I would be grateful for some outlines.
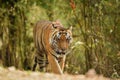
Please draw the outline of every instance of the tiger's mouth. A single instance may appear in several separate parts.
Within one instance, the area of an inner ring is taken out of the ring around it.
[[[65,52],[61,52],[57,51],[56,53],[60,55],[62,54],[65,55]]]
[[[66,52],[64,51],[56,51],[57,54],[61,55],[65,55]]]

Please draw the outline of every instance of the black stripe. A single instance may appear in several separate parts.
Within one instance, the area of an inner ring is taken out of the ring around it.
[[[36,63],[34,63],[32,71],[35,71],[35,69],[37,65],[37,58],[36,56],[34,62]]]

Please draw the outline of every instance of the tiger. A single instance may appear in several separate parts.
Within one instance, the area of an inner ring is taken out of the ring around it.
[[[58,21],[54,21],[40,20],[42,21],[38,21],[33,29],[33,33],[34,39],[33,38],[35,45],[36,51],[35,55],[34,62],[32,70],[35,71],[37,64],[39,65],[39,70],[44,70],[49,64],[51,67],[51,69],[53,73],[59,74],[63,74],[64,67],[65,65],[65,61],[67,53],[68,50],[73,38],[72,37],[72,26],[68,28],[64,28],[62,24]]]

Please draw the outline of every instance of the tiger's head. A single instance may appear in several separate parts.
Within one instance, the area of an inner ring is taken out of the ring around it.
[[[59,26],[60,27],[53,25],[54,31],[51,38],[51,44],[52,48],[56,53],[56,54],[61,56],[65,55],[71,42],[72,42],[72,25],[71,27],[66,29],[66,28]]]

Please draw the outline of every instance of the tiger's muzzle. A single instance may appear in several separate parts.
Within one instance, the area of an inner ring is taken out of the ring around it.
[[[57,54],[61,55],[65,55],[66,51],[67,50],[62,50],[64,49],[56,51]]]

